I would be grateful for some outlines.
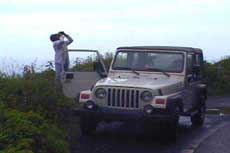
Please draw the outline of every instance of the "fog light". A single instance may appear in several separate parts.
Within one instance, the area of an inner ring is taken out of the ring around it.
[[[84,108],[91,110],[95,109],[96,107],[95,103],[92,101],[88,101],[84,104]]]
[[[146,105],[144,108],[144,112],[148,114],[152,114],[153,112],[153,107],[150,105]]]
[[[91,104],[87,106],[88,109],[92,109],[94,106]]]

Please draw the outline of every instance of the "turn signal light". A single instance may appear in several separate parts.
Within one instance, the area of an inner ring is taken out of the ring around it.
[[[156,99],[155,102],[157,104],[164,105],[165,103],[165,99]]]
[[[90,94],[86,94],[84,93],[80,95],[80,99],[89,99],[90,98]]]

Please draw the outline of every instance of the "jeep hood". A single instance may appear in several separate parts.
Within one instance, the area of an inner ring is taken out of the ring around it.
[[[119,87],[127,87],[142,88],[156,90],[161,89],[162,93],[165,94],[169,94],[171,93],[180,91],[183,87],[183,83],[181,80],[174,78],[159,78],[155,79],[145,78],[138,79],[140,78],[111,78],[110,77],[103,79],[99,80],[96,84],[96,86],[100,86]]]

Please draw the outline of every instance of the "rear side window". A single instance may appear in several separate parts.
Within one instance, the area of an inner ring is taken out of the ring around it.
[[[195,58],[194,65],[198,65],[201,66],[202,65],[203,57],[202,59],[202,54],[195,54]]]
[[[203,64],[203,55],[201,54],[196,54],[196,64],[200,66],[204,65]]]
[[[193,54],[188,54],[187,57],[187,74],[192,74],[193,64]]]

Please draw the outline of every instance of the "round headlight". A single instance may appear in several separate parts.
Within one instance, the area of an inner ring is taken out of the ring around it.
[[[96,88],[95,95],[96,97],[101,99],[106,97],[106,90],[102,88],[98,88],[97,90]]]
[[[153,98],[153,97],[152,93],[148,91],[145,91],[141,93],[141,99],[146,102],[148,102],[152,100]]]

